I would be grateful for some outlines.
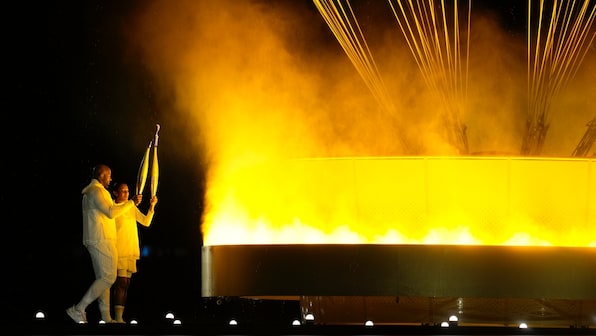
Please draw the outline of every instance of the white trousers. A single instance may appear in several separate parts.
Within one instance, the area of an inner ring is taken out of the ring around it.
[[[95,279],[77,306],[77,309],[84,311],[89,304],[97,299],[99,308],[102,315],[102,319],[107,320],[111,320],[110,307],[110,290],[116,279],[117,275],[117,250],[115,241],[110,240],[106,240],[94,245],[87,245],[86,247],[90,255],[95,275]]]

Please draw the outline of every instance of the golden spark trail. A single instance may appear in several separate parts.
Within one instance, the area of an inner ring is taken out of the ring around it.
[[[525,155],[539,155],[548,130],[549,110],[552,101],[575,75],[584,59],[586,54],[596,35],[596,32],[591,32],[596,12],[596,6],[590,4],[590,0],[584,0],[581,6],[576,6],[576,1],[567,2],[555,0],[550,11],[545,7],[544,0],[540,0],[536,21],[535,41],[532,34],[533,12],[532,0],[528,0],[528,32],[527,36],[528,52],[528,116],[526,132],[522,145],[521,153]],[[543,25],[543,19],[548,20],[548,24]],[[550,12],[550,18],[544,17]]]
[[[562,86],[561,84],[567,81],[575,75],[586,54],[589,47],[594,40],[596,33],[595,31],[590,39],[589,34],[589,28],[593,23],[596,11],[596,6],[592,8],[591,12],[587,18],[586,25],[582,25],[583,18],[586,16],[589,2],[587,0],[582,7],[580,14],[581,19],[575,21],[568,39],[565,41],[564,45],[560,45],[556,53],[555,64],[559,63],[561,65],[555,68],[558,80],[555,87],[554,92],[557,93],[561,90]],[[569,58],[564,56],[569,54]],[[567,30],[567,24],[564,31]]]
[[[433,93],[442,101],[446,111],[445,117],[448,127],[448,139],[459,151],[461,155],[468,152],[467,138],[465,132],[465,127],[460,120],[467,96],[471,2],[468,2],[467,36],[465,64],[465,73],[462,66],[461,37],[459,24],[458,1],[453,2],[453,33],[450,37],[450,28],[445,1],[441,0],[440,5],[433,1],[410,0],[406,1],[396,0],[389,0],[389,5],[409,48],[412,53],[424,80]]]
[[[345,1],[345,6],[341,1],[325,0],[312,0],[352,63],[368,87],[383,110],[391,115],[396,116],[395,108],[378,68],[355,14],[349,1]],[[407,147],[402,137],[400,139],[402,146]]]

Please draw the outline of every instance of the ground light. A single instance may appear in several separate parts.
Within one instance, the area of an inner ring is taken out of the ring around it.
[[[36,311],[35,317],[36,319],[41,320],[45,319],[45,313],[42,311],[38,311],[37,313]]]
[[[238,323],[235,319],[231,319],[228,324],[231,326],[237,326],[238,324]]]
[[[528,325],[524,322],[523,322],[519,324],[519,328],[522,329],[527,329],[528,327]]]
[[[292,321],[292,326],[300,326],[301,324],[301,322],[297,319],[296,319]]]
[[[367,327],[372,327],[374,326],[374,322],[372,320],[368,320],[363,324]]]

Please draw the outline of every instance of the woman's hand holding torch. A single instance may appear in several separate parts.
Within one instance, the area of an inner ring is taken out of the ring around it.
[[[132,201],[133,199],[134,204],[137,206],[141,203],[142,199],[142,194],[138,194],[138,195],[133,196]]]

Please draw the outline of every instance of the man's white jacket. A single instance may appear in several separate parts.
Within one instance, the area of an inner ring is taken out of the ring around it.
[[[82,191],[83,196],[82,201],[83,227],[83,243],[85,246],[90,245],[95,245],[104,240],[116,240],[117,236],[115,218],[135,206],[132,200],[115,205],[109,193],[105,188],[98,180],[92,178],[91,182]]]

